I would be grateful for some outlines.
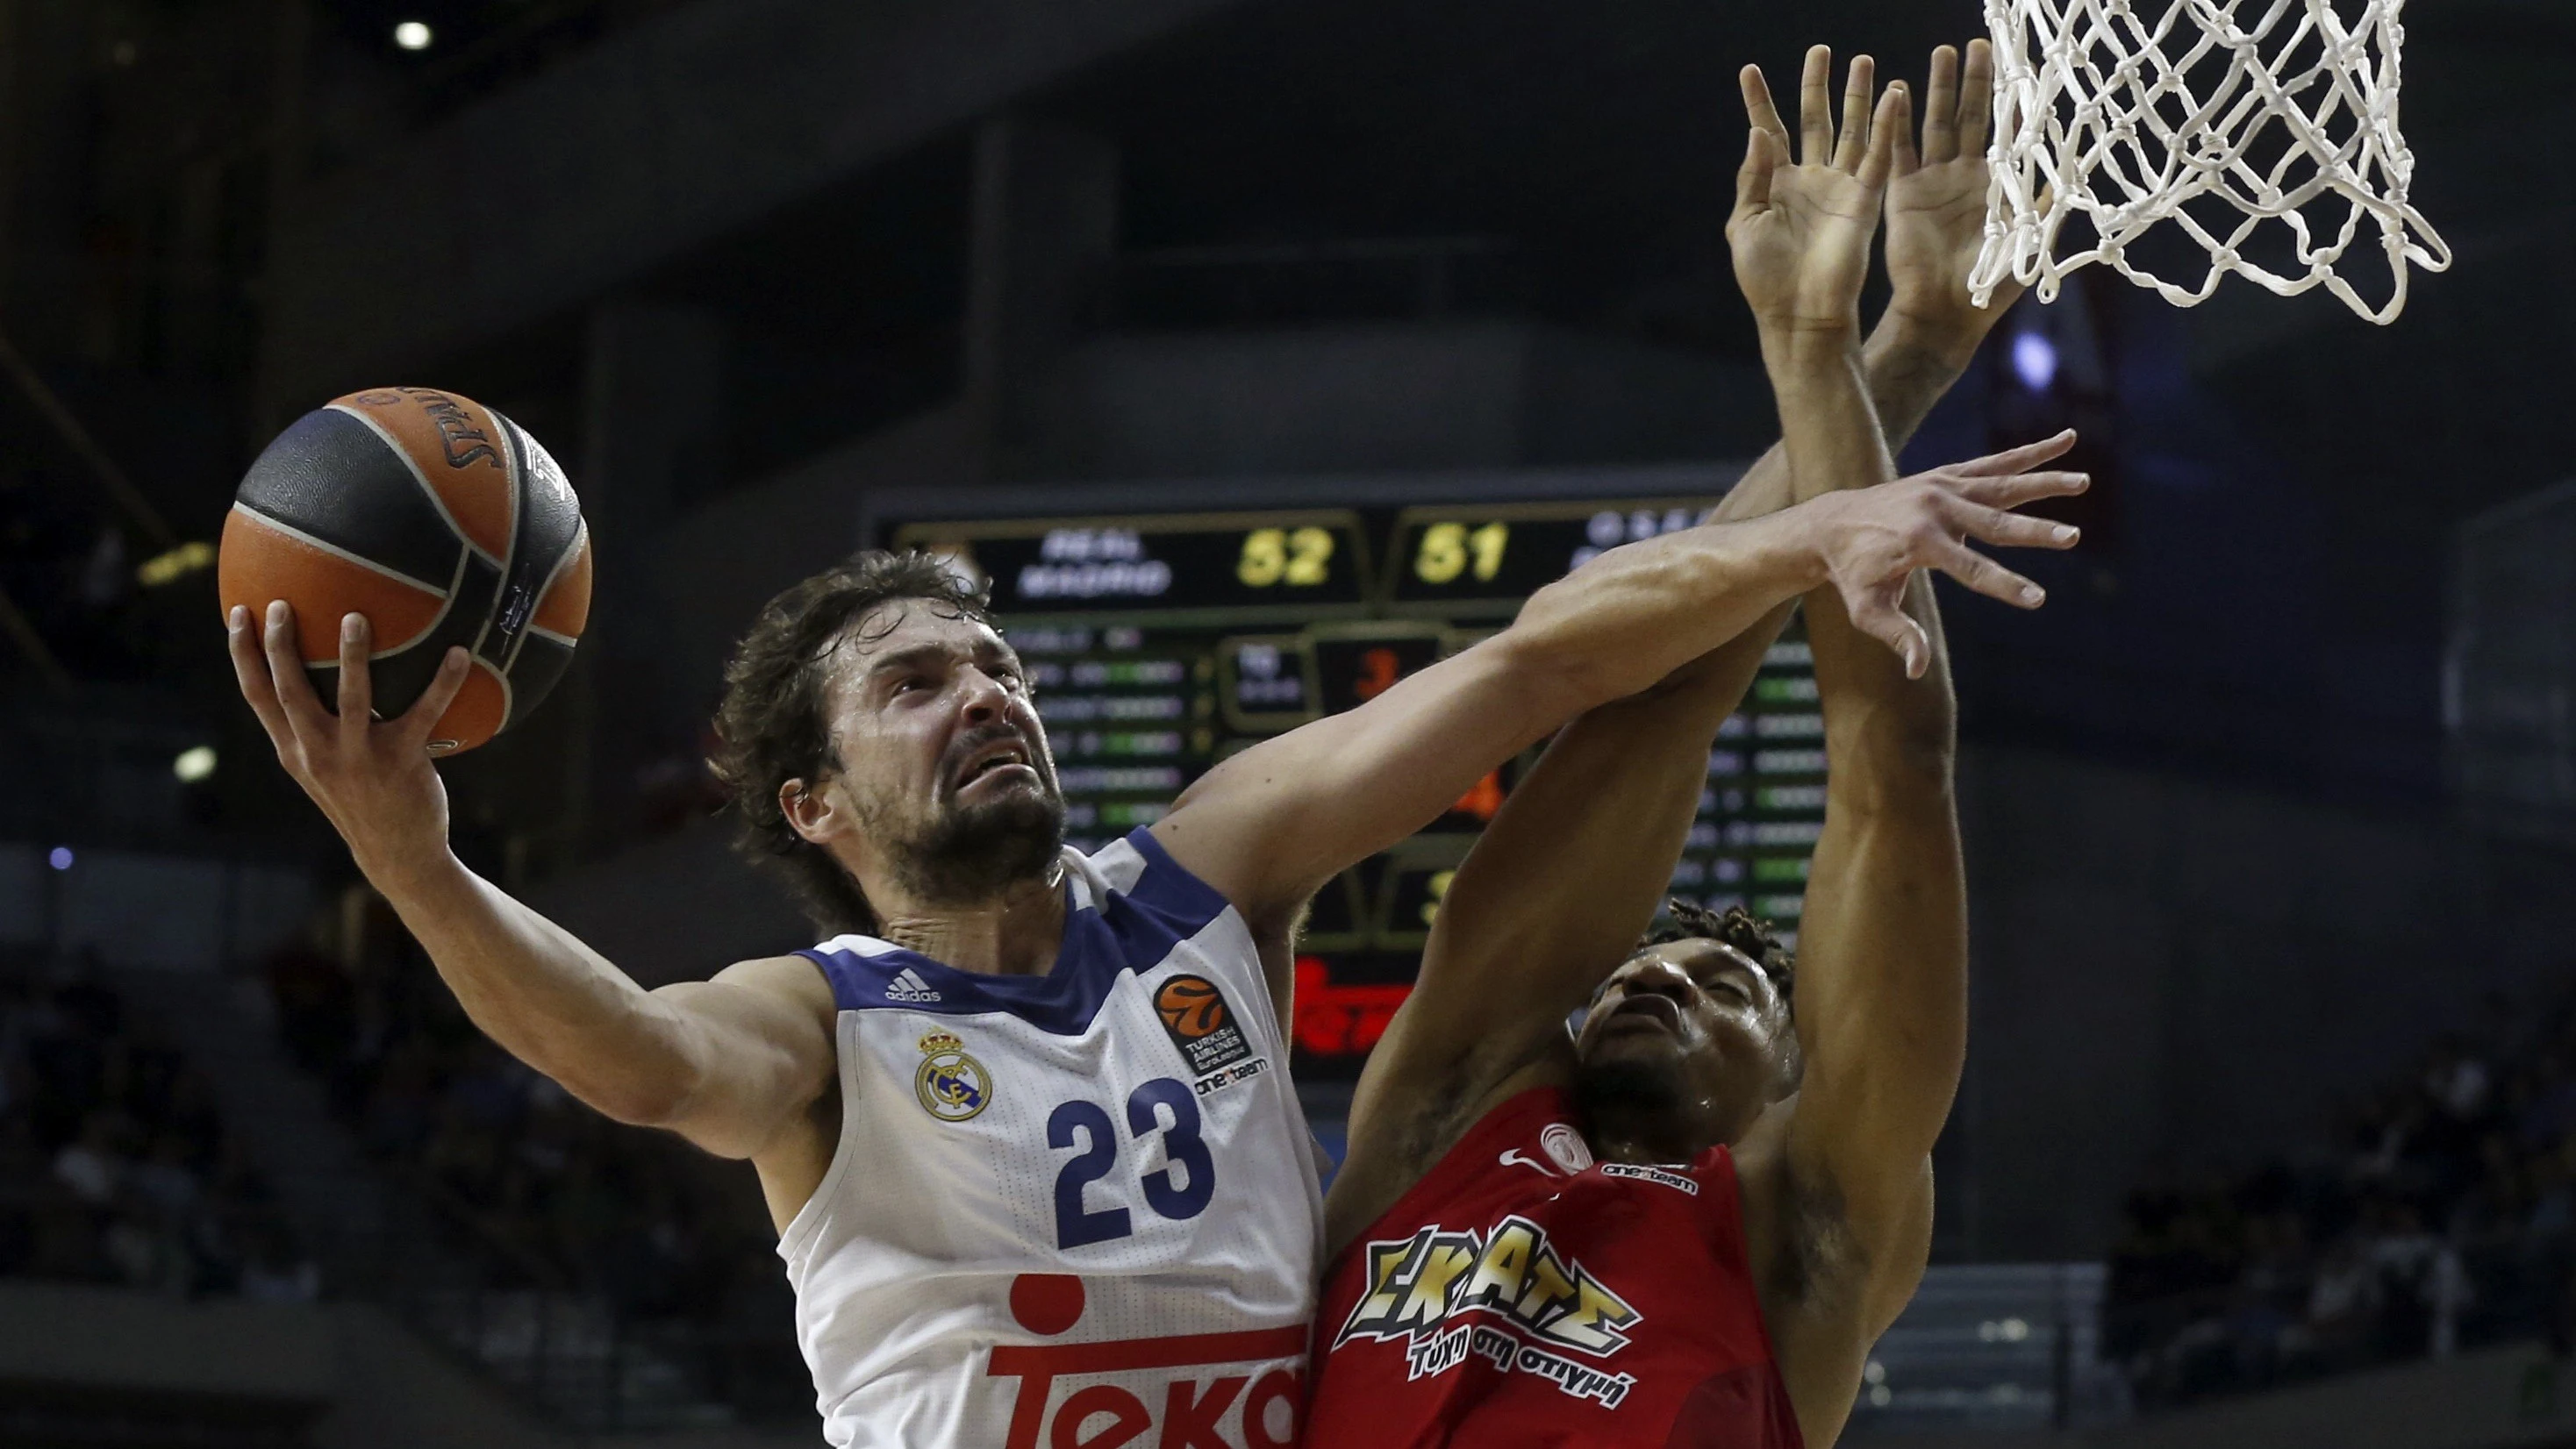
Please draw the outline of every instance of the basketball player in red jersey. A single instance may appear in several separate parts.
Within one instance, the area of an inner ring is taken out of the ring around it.
[[[1920,678],[1856,630],[1843,601],[1821,592],[1805,599],[1831,757],[1827,824],[1813,861],[1793,1016],[1789,958],[1750,916],[1675,905],[1679,931],[1633,954],[1695,816],[1713,738],[1750,683],[1786,609],[1635,699],[1595,709],[1562,733],[1476,846],[1445,897],[1413,994],[1370,1059],[1353,1104],[1347,1160],[1331,1192],[1308,1443],[1333,1449],[1563,1445],[1824,1449],[1843,1429],[1869,1349],[1914,1291],[1927,1257],[1932,1204],[1928,1155],[1955,1090],[1964,1050],[1964,891],[1950,784],[1952,704],[1931,592],[1920,574],[1887,587],[1917,632]],[[1720,513],[1735,518],[1892,476],[1887,436],[1902,442],[2013,298],[1980,312],[1965,296],[1984,211],[1990,60],[1983,44],[1935,54],[1919,155],[1901,83],[1875,109],[1868,58],[1853,63],[1840,139],[1832,133],[1829,54],[1811,51],[1803,80],[1805,165],[1789,165],[1790,142],[1756,69],[1744,73],[1753,132],[1728,233],[1783,416],[1785,457],[1749,475]],[[1864,350],[1855,313],[1884,184],[1893,297],[1887,318]],[[1579,1036],[1564,1022],[1592,996]]]

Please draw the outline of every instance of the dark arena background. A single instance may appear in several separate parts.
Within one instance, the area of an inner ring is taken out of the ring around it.
[[[1814,41],[1906,77],[1986,23],[1969,0],[1368,0],[0,0],[0,1445],[197,1449],[763,1449],[821,1442],[771,1226],[748,1170],[597,1115],[484,1040],[276,758],[233,684],[215,600],[215,542],[249,460],[299,414],[366,387],[448,388],[506,412],[561,460],[592,529],[596,602],[570,671],[532,718],[444,767],[458,855],[651,987],[812,943],[792,903],[733,852],[708,730],[728,649],[770,595],[861,547],[927,547],[979,572],[1036,685],[1078,844],[1124,835],[1234,749],[1358,703],[1508,623],[1526,596],[1603,550],[1692,525],[1779,431],[1723,232],[1745,138],[1735,70],[1758,61],[1779,85]],[[1913,470],[2080,427],[2082,549],[2014,560],[2052,593],[2027,616],[1946,587],[1972,937],[1969,1064],[1940,1146],[1931,1271],[1868,1365],[1848,1443],[2224,1449],[2576,1447],[2576,480],[2566,415],[2576,388],[2576,12],[2559,0],[2419,0],[2405,18],[2413,199],[2457,251],[2389,328],[2238,282],[2185,311],[2096,269],[2012,310],[1904,456]],[[1358,1067],[1407,991],[1433,909],[1529,756],[1318,897],[1298,949],[1293,1075],[1316,1137],[1336,1156]],[[1827,779],[1814,667],[1793,625],[1718,741],[1673,894],[1798,925]]]

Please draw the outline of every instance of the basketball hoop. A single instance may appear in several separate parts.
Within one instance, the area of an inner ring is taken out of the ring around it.
[[[1997,68],[1995,142],[1985,244],[1970,284],[1980,306],[2007,275],[2052,301],[2066,273],[2099,261],[2182,307],[2204,302],[2231,271],[2286,297],[2323,285],[2363,317],[2385,325],[2404,308],[2409,264],[2438,272],[2451,265],[2449,248],[2407,200],[2414,162],[2398,127],[2404,0],[2161,0],[2132,0],[1986,0]],[[2195,281],[2160,278],[2129,253],[2144,232],[2170,221],[2207,253],[2208,267]],[[2385,305],[2367,303],[2338,269],[2365,235],[2374,235],[2393,279]],[[2091,245],[2058,256],[2061,229],[2077,216],[2091,229]]]

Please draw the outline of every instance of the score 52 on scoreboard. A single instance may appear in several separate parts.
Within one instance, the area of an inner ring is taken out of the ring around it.
[[[1072,843],[1087,851],[1160,817],[1185,787],[1215,762],[1260,740],[1365,702],[1401,679],[1503,627],[1529,594],[1608,548],[1692,525],[1705,497],[1043,518],[892,518],[879,527],[879,544],[941,552],[988,581],[1004,633],[1024,659],[1055,755]],[[1824,803],[1822,721],[1808,652],[1794,623],[1712,749],[1705,790],[1670,892],[1719,907],[1742,903],[1776,922],[1792,942]],[[1297,1022],[1301,1070],[1354,1070],[1409,987],[1432,915],[1467,850],[1536,752],[1492,773],[1421,833],[1334,880],[1317,896],[1300,941]]]

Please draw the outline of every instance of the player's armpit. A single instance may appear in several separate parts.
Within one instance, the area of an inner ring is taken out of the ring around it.
[[[685,1068],[683,1085],[647,1125],[669,1129],[714,1155],[737,1159],[757,1157],[808,1122],[812,1105],[833,1083],[837,1065],[831,1027],[836,1009],[830,986],[811,961],[797,955],[740,962],[705,982],[675,983],[649,994],[657,1010],[667,1013]]]
[[[1855,1217],[1838,1181],[1798,1175],[1787,1148],[1799,1105],[1794,1097],[1776,1107],[1734,1150],[1748,1249],[1752,1255],[1765,1323],[1806,1442],[1830,1445],[1839,1436],[1862,1384],[1862,1375],[1874,1345],[1894,1322],[1919,1285],[1929,1253],[1933,1215],[1933,1178],[1928,1157],[1902,1164],[1903,1187],[1890,1211]]]

